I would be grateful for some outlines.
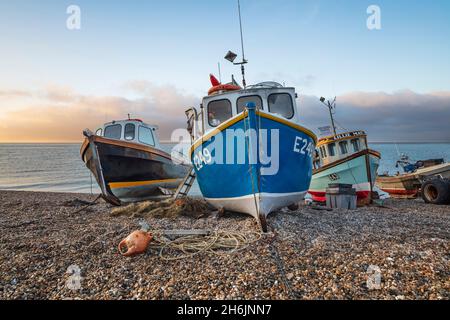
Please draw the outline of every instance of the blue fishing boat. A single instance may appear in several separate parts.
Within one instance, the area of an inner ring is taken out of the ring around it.
[[[297,203],[302,200],[309,187],[312,175],[312,158],[317,139],[314,133],[300,125],[301,120],[296,103],[295,88],[286,87],[274,82],[266,82],[242,88],[233,83],[222,85],[213,78],[213,87],[203,99],[200,113],[195,109],[188,110],[193,141],[190,151],[190,158],[194,167],[200,189],[206,200],[216,208],[249,214],[257,218],[261,223],[262,228],[266,229],[266,216],[277,209]]]
[[[234,62],[238,55],[230,51],[226,54],[225,59],[240,67],[242,74],[242,86],[237,83],[232,75],[232,82],[223,84],[211,74],[210,78],[212,86],[200,105],[200,113],[194,107],[186,111],[192,144],[189,151],[189,157],[192,162],[200,189],[205,199],[217,209],[249,214],[256,218],[263,230],[267,230],[266,218],[269,213],[284,207],[296,204],[302,200],[308,189],[312,178],[312,162],[317,138],[313,132],[301,125],[301,119],[296,102],[297,95],[293,87],[287,87],[275,82],[264,82],[247,86],[244,65],[248,62],[245,58],[240,9],[240,5],[238,1],[242,51],[242,61]]]

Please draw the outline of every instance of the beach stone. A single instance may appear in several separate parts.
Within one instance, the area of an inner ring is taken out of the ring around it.
[[[262,236],[261,240],[242,250],[231,254],[203,254],[177,261],[165,261],[159,258],[159,249],[153,249],[143,256],[127,259],[117,254],[117,243],[132,231],[139,228],[140,219],[125,215],[110,217],[111,207],[102,201],[83,212],[75,214],[71,207],[61,207],[64,202],[78,199],[89,202],[96,198],[86,195],[0,191],[0,233],[2,237],[0,259],[9,263],[0,265],[0,299],[224,299],[290,299],[293,295],[306,299],[450,299],[449,261],[450,213],[447,206],[431,206],[419,201],[386,200],[385,205],[388,209],[371,206],[351,211],[337,210],[322,212],[307,206],[300,206],[296,212],[285,211],[269,215],[267,223],[278,232]],[[228,212],[218,219],[210,217],[200,218],[195,215],[178,217],[145,217],[154,230],[174,229],[238,230],[244,233],[256,231],[257,225],[252,217]],[[65,286],[70,275],[66,273],[67,267],[74,264],[81,266],[82,290],[72,291]],[[369,275],[366,271],[370,265],[380,266],[382,283],[380,290],[368,290],[366,285]],[[2,203],[20,201],[23,208],[10,207],[6,211]],[[287,292],[281,272],[285,272],[285,276],[293,291]],[[273,246],[279,253],[279,260],[273,254]],[[8,228],[14,225],[22,225],[22,228]]]

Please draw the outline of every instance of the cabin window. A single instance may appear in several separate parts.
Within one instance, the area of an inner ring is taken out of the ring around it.
[[[313,160],[314,169],[316,169],[320,168],[320,159],[319,152],[316,148],[316,150],[314,150],[314,162]]]
[[[254,96],[245,96],[238,98],[237,103],[237,113],[241,113],[245,108],[248,102],[254,102],[256,105],[257,109],[263,109],[262,105],[262,101],[261,97],[257,95],[252,95]]]
[[[341,151],[341,154],[345,154],[348,153],[347,142],[348,141],[341,141],[343,142],[339,142],[339,146]]]
[[[360,151],[360,144],[359,139],[355,139],[351,140],[351,143],[353,147],[355,153],[356,152]]]
[[[293,107],[293,103],[291,95],[287,93],[275,93],[277,94],[273,94],[269,95],[268,100],[269,112],[273,113],[278,114],[288,119],[290,119],[293,117],[294,113]]]
[[[139,137],[139,141],[143,143],[148,145],[155,146],[155,143],[153,134],[152,129],[143,126],[139,126],[139,134],[138,132]]]
[[[314,159],[318,161],[320,161],[320,157],[319,152],[316,148],[314,151]]]
[[[330,156],[335,156],[336,152],[335,154],[335,147],[336,147],[335,143],[332,143],[328,145],[328,152]]]
[[[102,130],[103,132],[102,128],[98,128],[95,133],[96,136],[102,136]]]
[[[124,135],[125,140],[134,140],[135,138],[135,125],[131,123],[127,123],[125,126]]]
[[[219,125],[227,120],[232,117],[232,108],[231,103],[229,100],[223,99],[224,100],[219,100],[213,101],[208,104],[208,121],[210,126],[215,127]]]
[[[323,158],[327,157],[327,155],[326,150],[324,146],[323,146],[319,148],[322,159]]]
[[[122,126],[120,124],[116,124],[105,127],[104,133],[104,136],[107,138],[116,139],[120,139],[121,137]]]

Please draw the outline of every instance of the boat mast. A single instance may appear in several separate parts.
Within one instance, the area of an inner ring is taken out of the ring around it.
[[[242,58],[242,62],[238,64],[241,64],[242,80],[244,88],[246,87],[245,73],[245,69],[244,65],[248,62],[245,59],[244,43],[243,36],[242,22],[241,13],[240,0],[238,0],[238,10],[239,16],[240,32],[241,42]]]
[[[245,67],[243,66],[249,62],[245,59],[244,43],[243,36],[242,20],[241,17],[240,0],[238,0],[238,11],[239,17],[240,31],[241,43],[242,57],[242,61],[240,62],[234,62],[235,58],[236,59],[237,55],[231,51],[230,51],[226,54],[225,59],[229,61],[235,65],[239,65],[241,66],[242,78],[242,83],[244,88],[246,88],[245,71]]]
[[[337,135],[336,130],[335,124],[333,116],[333,109],[335,108],[336,100],[336,96],[332,102],[331,103],[328,99],[325,104],[325,98],[321,96],[320,100],[329,110],[330,117],[333,131],[335,137]]]

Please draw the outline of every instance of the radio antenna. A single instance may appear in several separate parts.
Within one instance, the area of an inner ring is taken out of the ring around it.
[[[327,108],[328,106],[331,121],[333,132],[335,137],[337,135],[336,130],[336,128],[334,119],[333,114],[336,107],[336,96],[332,102],[331,102],[323,97],[321,97],[320,100]]]
[[[247,62],[245,59],[244,42],[243,33],[242,22],[241,11],[240,0],[238,0],[238,9],[239,17],[240,31],[241,43],[242,57],[241,68],[242,76],[242,80],[244,88],[246,87],[245,73],[245,69],[244,64],[248,63]]]
[[[245,59],[244,43],[243,34],[242,22],[241,11],[240,0],[237,0],[238,6],[239,21],[240,29],[241,44],[242,56],[242,61],[240,62],[234,62],[237,56],[238,55],[232,52],[233,51],[228,51],[228,52],[224,58],[229,61],[233,63],[235,65],[241,65],[242,79],[242,83],[244,88],[246,88],[245,71],[245,67],[243,66],[249,62]]]
[[[238,0],[238,11],[239,15],[240,33],[241,41],[242,57],[244,63],[245,59],[244,42],[243,35],[242,20],[241,15],[241,11],[240,0]]]

